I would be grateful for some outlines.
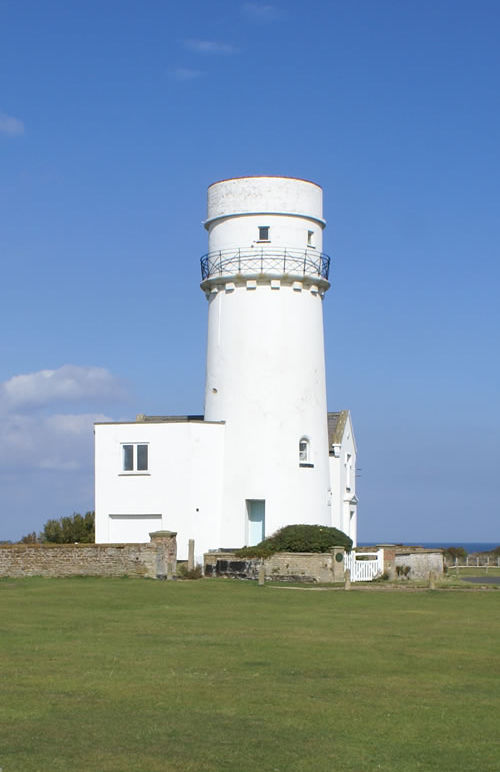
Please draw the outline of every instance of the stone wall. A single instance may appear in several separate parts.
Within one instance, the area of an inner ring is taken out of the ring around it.
[[[257,579],[260,565],[264,564],[265,580],[317,582],[325,583],[334,582],[342,582],[344,578],[343,548],[339,547],[327,553],[297,553],[283,552],[277,553],[263,560],[259,558],[242,558],[231,552],[212,552],[204,555],[204,570],[205,576],[227,576],[235,578]],[[337,559],[337,554],[342,557]]]
[[[408,574],[408,579],[427,579],[431,571],[437,575],[442,575],[444,568],[442,551],[412,551],[402,552],[397,551],[395,555],[395,568],[408,566],[410,570]]]
[[[150,533],[151,542],[136,544],[28,544],[0,545],[0,577],[16,577],[39,576],[49,577],[80,576],[128,576],[155,578],[168,578],[175,575],[176,565],[176,534],[167,530]]]

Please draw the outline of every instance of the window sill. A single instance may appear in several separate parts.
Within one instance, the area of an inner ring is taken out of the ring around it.
[[[147,472],[141,472],[131,471],[129,472],[123,472],[118,474],[118,476],[130,477],[133,476],[151,476],[151,473],[146,471]]]
[[[254,243],[261,244],[266,244],[271,243],[271,240],[267,239],[269,240],[258,240]]]
[[[299,463],[299,467],[302,468],[314,468],[314,464],[310,463]]]

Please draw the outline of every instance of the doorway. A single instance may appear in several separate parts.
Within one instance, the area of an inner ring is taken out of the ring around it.
[[[247,541],[247,546],[253,546],[262,541],[265,537],[265,500],[246,500],[247,508],[247,532],[248,536]]]

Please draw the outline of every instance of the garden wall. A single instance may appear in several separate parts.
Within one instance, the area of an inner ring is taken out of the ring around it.
[[[259,558],[243,558],[231,552],[212,552],[204,554],[204,570],[205,576],[226,576],[236,578],[257,579],[260,566],[264,564],[265,580],[317,582],[325,583],[332,582],[342,582],[344,578],[344,548],[338,547],[327,553],[295,553],[285,552],[277,553],[263,560]]]
[[[164,578],[175,575],[176,563],[176,534],[167,530],[150,533],[151,543],[123,544],[26,544],[0,545],[0,577],[15,577],[40,576],[46,577],[83,576],[130,576],[154,578]]]
[[[408,551],[406,552],[396,552],[395,559],[395,568],[408,566],[410,570],[408,576],[409,579],[427,579],[431,571],[438,575],[443,574],[444,569],[443,556],[442,551]]]

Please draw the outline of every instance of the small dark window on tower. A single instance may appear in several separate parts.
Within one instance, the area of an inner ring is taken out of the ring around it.
[[[259,226],[259,241],[269,241],[269,230],[270,230],[269,226]]]
[[[308,230],[307,235],[307,246],[312,247],[314,246],[313,239],[314,235],[314,231]]]
[[[302,437],[299,442],[299,467],[308,467],[313,468],[313,463],[311,463],[310,442],[307,437]]]

